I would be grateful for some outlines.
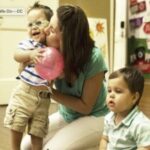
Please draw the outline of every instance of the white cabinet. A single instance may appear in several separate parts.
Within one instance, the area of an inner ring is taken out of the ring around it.
[[[114,67],[113,69],[115,70],[120,68],[126,66],[127,50],[127,33],[126,35],[127,29],[126,31],[127,27],[127,0],[115,0],[115,23],[114,46]]]

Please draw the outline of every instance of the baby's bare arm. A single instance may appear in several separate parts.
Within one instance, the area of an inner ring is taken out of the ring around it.
[[[24,51],[22,50],[16,50],[14,56],[14,58],[17,62],[22,63],[37,63],[39,60],[43,55],[42,55],[44,51],[44,50],[37,48],[39,49],[29,50]]]

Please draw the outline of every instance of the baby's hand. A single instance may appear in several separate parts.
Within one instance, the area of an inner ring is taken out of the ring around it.
[[[31,62],[35,64],[38,63],[43,56],[44,49],[38,49],[40,48],[33,50],[32,50],[30,54],[30,58]]]

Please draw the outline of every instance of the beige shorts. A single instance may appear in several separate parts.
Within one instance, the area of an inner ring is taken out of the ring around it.
[[[21,84],[15,88],[10,98],[10,101],[8,106],[6,110],[6,115],[4,119],[4,126],[16,131],[20,132],[24,132],[26,127],[28,127],[28,133],[33,135],[39,137],[43,138],[47,133],[48,129],[48,122],[49,124],[48,118],[50,101],[50,97],[48,91],[42,91],[31,88],[34,87],[29,85],[21,82]]]

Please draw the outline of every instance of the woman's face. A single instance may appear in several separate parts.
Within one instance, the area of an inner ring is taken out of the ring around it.
[[[51,19],[50,22],[49,27],[45,29],[45,33],[47,34],[46,40],[47,46],[53,47],[59,49],[60,49],[61,34],[58,23],[58,19],[56,14],[54,14]]]

